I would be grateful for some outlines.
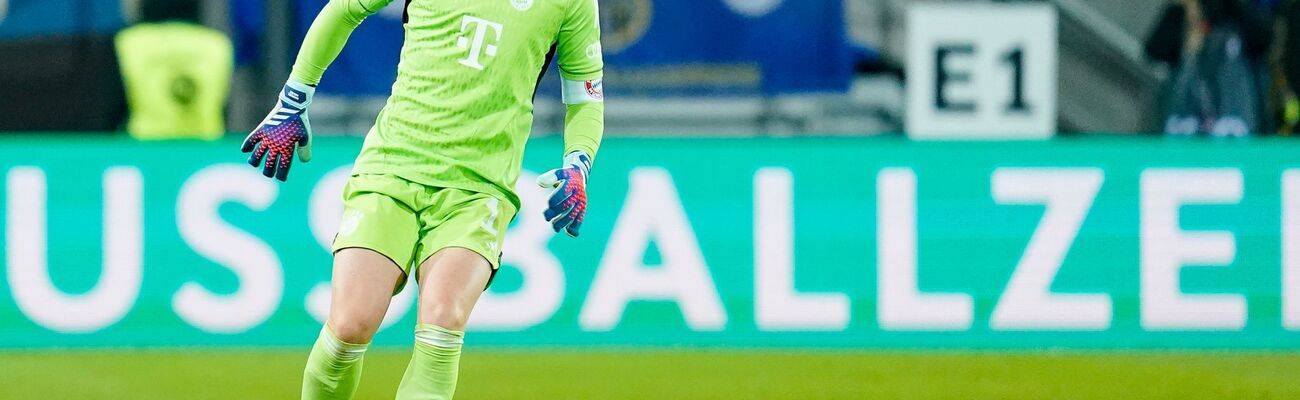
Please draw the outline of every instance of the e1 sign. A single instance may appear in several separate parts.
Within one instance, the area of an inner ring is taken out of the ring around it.
[[[962,5],[946,3],[914,6],[909,14],[906,129],[911,138],[922,139],[1047,139],[1056,132],[1057,96],[1058,24],[1056,10],[1049,5],[1039,4],[991,5]]]

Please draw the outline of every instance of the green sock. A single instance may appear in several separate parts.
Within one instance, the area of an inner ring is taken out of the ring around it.
[[[415,332],[416,341],[414,353],[399,387],[396,399],[401,400],[451,400],[456,388],[459,361],[463,342],[463,332],[450,330],[428,324],[419,324]]]
[[[362,358],[367,348],[368,344],[353,344],[340,341],[326,325],[322,330],[310,354],[304,373],[302,389],[302,400],[331,399],[351,400],[360,382],[362,367]]]

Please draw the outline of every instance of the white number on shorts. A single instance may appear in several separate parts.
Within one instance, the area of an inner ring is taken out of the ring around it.
[[[484,221],[481,227],[487,232],[495,238],[499,233],[495,225],[499,216],[499,199],[493,198],[484,204],[489,210],[490,214],[487,220]]]

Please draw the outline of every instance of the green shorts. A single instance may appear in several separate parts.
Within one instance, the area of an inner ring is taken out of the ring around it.
[[[379,252],[393,261],[405,274],[397,287],[399,292],[409,276],[418,275],[419,265],[440,250],[451,247],[465,248],[481,255],[491,264],[494,273],[499,266],[504,234],[517,211],[512,204],[487,194],[457,189],[430,187],[390,175],[363,174],[352,176],[346,184],[343,195],[344,212],[333,245],[334,252],[347,248],[364,248]]]

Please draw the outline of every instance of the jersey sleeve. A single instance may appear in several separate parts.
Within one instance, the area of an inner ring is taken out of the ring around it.
[[[602,76],[604,64],[600,41],[599,7],[596,0],[573,0],[570,9],[561,25],[557,40],[557,53],[559,68],[563,79],[571,81],[599,80]]]
[[[573,0],[570,10],[562,24],[556,46],[564,100],[566,104],[566,115],[564,133],[566,154],[576,151],[586,152],[594,161],[604,132],[603,56],[600,41],[599,7],[596,0]]]
[[[376,13],[394,0],[329,0],[308,30],[290,75],[297,80],[310,85],[318,84],[326,69],[338,56],[353,31],[365,18]]]

